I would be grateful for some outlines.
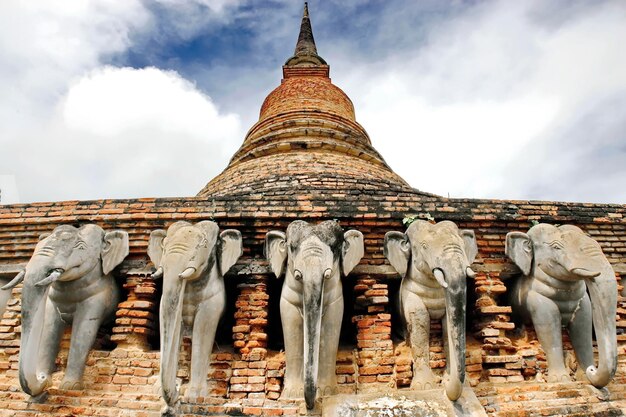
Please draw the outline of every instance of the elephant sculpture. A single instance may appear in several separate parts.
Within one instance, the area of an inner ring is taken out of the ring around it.
[[[434,224],[421,220],[415,220],[404,233],[393,231],[386,233],[384,243],[384,254],[394,268],[402,277],[399,300],[401,316],[405,324],[413,358],[413,373],[412,388],[434,388],[436,378],[429,365],[429,336],[431,319],[442,319],[443,337],[447,358],[447,369],[444,378],[445,391],[449,399],[453,401],[458,399],[462,393],[465,374],[466,278],[476,276],[470,266],[477,254],[477,246],[474,232],[470,230],[459,230],[454,222],[444,221]]]
[[[513,283],[510,294],[513,311],[517,316],[533,324],[540,343],[546,354],[548,365],[548,380],[552,382],[571,380],[565,365],[562,342],[562,327],[566,325],[578,363],[585,371],[587,379],[596,387],[601,388],[608,384],[615,374],[617,365],[616,326],[617,285],[614,271],[597,242],[588,236],[578,227],[571,225],[556,226],[548,224],[538,224],[529,229],[528,233],[511,232],[506,235],[506,255],[522,270],[523,276]],[[598,347],[599,365],[594,367],[592,339],[592,326],[595,330]]]
[[[148,254],[157,269],[153,277],[163,279],[163,290],[160,306],[160,374],[162,395],[168,406],[173,406],[178,399],[179,393],[176,384],[181,337],[183,325],[192,331],[191,377],[186,396],[190,399],[196,399],[207,391],[207,376],[217,325],[224,311],[226,300],[226,295],[223,276],[235,263],[243,252],[241,233],[236,230],[225,230],[220,233],[218,225],[212,221],[202,221],[194,225],[185,221],[178,221],[170,226],[167,231],[155,229],[150,236]]]
[[[336,221],[326,221],[314,226],[299,220],[291,223],[286,232],[274,231],[267,232],[265,250],[271,269],[278,278],[285,273],[280,302],[280,309],[285,345],[286,363],[283,398],[304,398],[308,409],[313,409],[318,392],[325,396],[336,390],[336,361],[343,311],[343,299],[341,275],[347,275],[360,261],[364,253],[363,235],[355,229],[344,232]]]
[[[106,320],[113,318],[119,301],[119,290],[111,272],[129,253],[128,233],[119,230],[106,232],[98,225],[88,224],[78,228],[67,225],[58,226],[52,233],[42,235],[24,271],[1,289],[11,288],[23,281],[21,301],[22,330],[19,355],[19,380],[23,391],[32,396],[39,396],[51,383],[51,374],[55,368],[55,360],[59,351],[61,338],[66,326],[71,324],[72,330],[70,346],[64,378],[60,386],[61,389],[82,389],[82,379],[88,353],[94,342],[100,325]]]

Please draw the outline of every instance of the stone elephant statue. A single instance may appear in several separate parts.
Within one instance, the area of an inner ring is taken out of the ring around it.
[[[55,367],[55,360],[60,347],[60,340],[67,325],[72,324],[72,333],[67,365],[60,389],[82,389],[82,378],[88,353],[94,342],[100,325],[106,320],[113,318],[119,301],[119,289],[110,273],[129,253],[128,233],[119,230],[106,232],[98,225],[90,224],[77,228],[67,225],[58,226],[52,233],[42,235],[24,271],[2,288],[8,289],[23,281],[21,304],[22,330],[19,355],[19,380],[23,391],[32,396],[39,396],[51,383],[50,376]]]
[[[163,279],[163,291],[160,304],[160,372],[162,395],[168,406],[174,406],[179,394],[176,384],[181,336],[183,325],[192,329],[192,346],[190,380],[187,392],[187,398],[194,399],[206,393],[207,387],[207,376],[217,325],[224,311],[226,300],[226,295],[223,276],[235,263],[242,254],[242,237],[238,230],[225,230],[220,233],[218,225],[212,221],[202,221],[194,225],[185,221],[178,221],[170,226],[167,231],[155,229],[150,236],[148,254],[157,269],[153,277]]]
[[[343,300],[341,275],[347,275],[360,261],[364,253],[363,235],[355,230],[344,232],[336,221],[326,221],[316,225],[297,220],[289,225],[286,232],[271,231],[266,234],[265,252],[271,268],[278,278],[285,272],[285,278],[282,288],[280,304],[281,318],[285,343],[286,365],[283,394],[283,398],[305,398],[307,408],[313,409],[318,391],[323,395],[333,393],[336,388],[336,361],[343,311]]]
[[[400,292],[400,313],[405,323],[413,357],[413,373],[412,388],[434,388],[436,379],[429,365],[429,336],[431,319],[442,319],[443,339],[447,355],[447,367],[444,384],[448,398],[453,401],[461,397],[465,376],[466,278],[476,276],[470,267],[477,254],[477,246],[474,232],[470,230],[459,230],[454,222],[444,221],[434,224],[421,220],[416,220],[407,228],[406,233],[392,231],[385,234],[384,247],[384,254],[394,268],[402,277]]]
[[[618,290],[614,271],[596,241],[588,236],[578,227],[571,225],[556,226],[548,224],[538,224],[529,229],[528,233],[514,232],[507,233],[505,253],[521,270],[524,276],[513,283],[510,293],[513,312],[527,322],[532,322],[548,362],[548,380],[552,382],[570,380],[569,373],[565,366],[562,343],[562,327],[566,325],[578,362],[592,385],[599,388],[608,384],[615,374],[617,365],[616,316],[617,294]],[[594,367],[592,340],[592,327],[594,328],[598,345],[599,365]]]

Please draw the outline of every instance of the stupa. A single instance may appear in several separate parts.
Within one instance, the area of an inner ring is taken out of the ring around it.
[[[199,193],[199,197],[237,196],[243,194],[255,194],[272,195],[296,192],[303,195],[321,196],[332,190],[337,193],[380,189],[397,192],[414,192],[407,183],[391,170],[377,151],[373,148],[367,132],[356,121],[354,107],[350,99],[341,89],[334,85],[329,77],[330,67],[317,53],[307,6],[305,6],[300,32],[293,57],[288,59],[283,67],[283,79],[280,85],[269,94],[261,106],[259,121],[250,129],[242,145],[232,158],[226,170],[209,182]]]

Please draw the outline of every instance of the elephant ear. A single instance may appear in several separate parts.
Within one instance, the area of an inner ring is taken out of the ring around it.
[[[395,231],[391,231],[386,233],[384,240],[384,255],[395,270],[403,277],[406,275],[411,252],[410,243],[408,237],[405,233]]]
[[[526,233],[518,232],[510,232],[506,234],[505,250],[505,254],[520,268],[524,275],[529,275],[530,273],[533,257],[533,250],[531,238]]]
[[[162,229],[158,229],[151,232],[149,239],[148,248],[148,255],[150,259],[155,266],[156,267],[160,266],[162,256],[163,252],[163,242],[166,235],[166,231]]]
[[[273,271],[277,278],[281,276],[286,263],[287,255],[286,234],[279,231],[271,231],[266,234],[265,249],[264,247],[265,255],[269,262],[271,270]]]
[[[474,231],[472,230],[467,229],[459,231],[464,242],[465,250],[466,255],[469,263],[472,264],[477,256],[478,251],[477,244]]]
[[[116,266],[120,264],[129,253],[129,239],[127,231],[116,230],[105,233],[104,238],[104,244],[101,252],[103,273],[106,275],[113,270]]]
[[[220,235],[220,272],[222,276],[232,267],[243,253],[242,238],[241,234],[238,230],[230,229],[226,229]]]
[[[361,260],[364,254],[364,241],[363,234],[356,230],[350,230],[344,233],[344,241],[342,247],[342,269],[344,276],[347,276]]]

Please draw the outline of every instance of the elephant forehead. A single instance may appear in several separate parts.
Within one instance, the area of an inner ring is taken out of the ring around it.
[[[579,244],[586,244],[595,243],[595,241],[587,236],[583,233],[575,231],[564,231],[561,235],[563,241]]]
[[[331,248],[331,250],[336,251],[340,249],[343,242],[343,233],[341,227],[333,220],[323,222],[317,225],[313,226],[303,221],[295,221],[290,224],[287,230],[287,234],[289,245],[295,249],[304,241],[310,237],[315,236]]]
[[[332,253],[331,248],[318,237],[314,235],[312,235],[301,241],[299,244],[292,248],[293,251],[296,256],[317,256],[322,257],[326,256],[331,257]]]
[[[192,226],[185,226],[184,228],[178,229],[174,235],[166,237],[164,241],[164,256],[183,256],[183,258],[187,259],[191,256],[199,255],[201,258],[211,251],[215,242],[215,239],[205,239],[204,233],[200,230]]]
[[[562,233],[558,228],[553,225],[549,224],[542,223],[534,226],[530,228],[527,234],[531,239],[535,243],[549,242],[555,240],[562,240]]]
[[[553,228],[544,228],[539,230],[532,234],[529,234],[532,240],[536,245],[541,244],[546,245],[550,245],[558,242],[573,249],[578,246],[585,243],[587,237],[583,234],[572,231],[561,231],[555,227]]]
[[[458,229],[448,228],[442,228],[438,229],[435,229],[432,234],[434,239],[450,240],[461,241],[462,239],[459,234]]]
[[[101,242],[103,242],[104,232],[98,233],[95,231],[87,232],[89,231],[82,231],[75,236],[76,240],[81,240],[90,243],[95,247],[99,247]]]
[[[196,228],[192,226],[186,226],[179,229],[172,235],[168,241],[172,241],[176,240],[177,241],[189,239],[194,241],[202,237],[202,232]]]
[[[77,238],[77,232],[64,232],[56,232],[40,242],[39,242],[38,246],[40,247],[59,248],[64,247],[73,243]]]
[[[437,229],[432,229],[423,234],[418,235],[418,244],[420,239],[428,243],[438,245],[454,244],[459,245],[462,243],[462,239],[455,230],[448,228],[441,228]]]
[[[450,232],[458,233],[458,227],[454,222],[446,220],[447,221],[442,221],[432,226],[436,230],[446,230]]]
[[[63,241],[74,240],[77,236],[77,231],[75,230],[63,230],[59,231],[55,231],[50,237],[50,240],[57,241]]]
[[[54,233],[37,243],[35,250],[33,255],[38,255],[37,257],[45,256],[46,257],[56,257],[59,255],[68,256],[74,246],[77,239],[77,235],[76,231],[72,232],[59,232],[55,231]]]

